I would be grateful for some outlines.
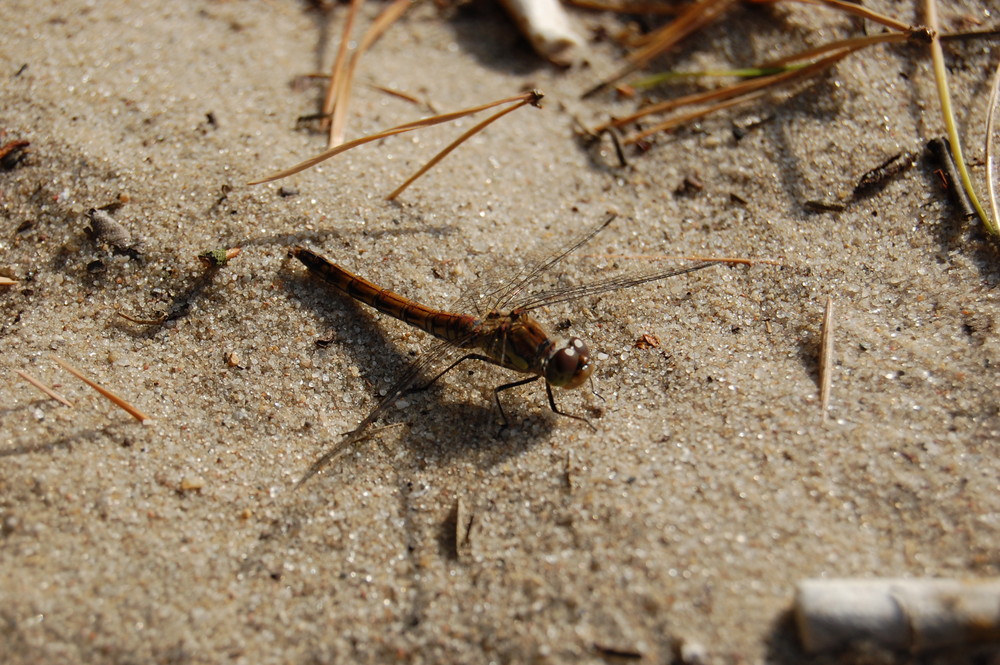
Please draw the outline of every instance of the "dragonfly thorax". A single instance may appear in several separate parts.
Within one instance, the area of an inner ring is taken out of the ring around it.
[[[567,389],[576,388],[589,378],[594,368],[591,359],[589,348],[580,338],[572,337],[564,344],[554,345],[555,349],[545,362],[544,367],[544,375],[546,380],[550,385]]]

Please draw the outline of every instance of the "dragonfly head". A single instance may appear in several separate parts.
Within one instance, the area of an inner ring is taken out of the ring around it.
[[[589,349],[583,341],[575,337],[568,340],[566,344],[560,345],[548,359],[545,365],[545,379],[550,385],[567,389],[576,388],[589,378],[594,368],[592,363]]]

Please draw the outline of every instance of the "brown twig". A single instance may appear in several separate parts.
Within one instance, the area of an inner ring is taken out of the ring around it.
[[[72,365],[51,353],[50,357],[62,367],[98,392],[113,403],[127,412],[139,421],[143,423],[150,419],[148,415],[132,405],[123,398],[85,376],[81,371]]]
[[[71,408],[73,407],[73,404],[67,399],[44,384],[40,381],[24,371],[19,370],[15,370],[19,376],[49,397]]]

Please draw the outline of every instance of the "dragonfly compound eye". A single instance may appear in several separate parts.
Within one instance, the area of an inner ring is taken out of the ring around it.
[[[576,388],[589,378],[593,370],[589,349],[583,341],[577,338],[572,338],[566,345],[561,347],[548,359],[545,369],[545,378],[550,385],[568,389]]]

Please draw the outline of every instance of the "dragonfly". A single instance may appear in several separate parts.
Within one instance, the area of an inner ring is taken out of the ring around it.
[[[505,428],[508,422],[499,394],[507,390],[543,379],[550,409],[557,414],[582,421],[593,427],[586,418],[559,410],[552,389],[575,389],[590,379],[595,367],[595,359],[586,343],[578,337],[561,338],[552,336],[532,314],[536,310],[556,304],[637,286],[701,270],[716,265],[713,261],[647,274],[620,277],[583,285],[557,288],[520,297],[538,278],[595,237],[613,222],[617,215],[609,214],[600,224],[562,250],[528,270],[520,272],[508,286],[488,294],[494,304],[484,315],[479,316],[432,308],[376,285],[306,248],[294,246],[289,254],[305,265],[309,272],[342,293],[379,311],[424,331],[437,339],[437,343],[417,358],[391,387],[364,420],[317,460],[297,485],[302,484],[353,445],[364,439],[369,426],[406,393],[428,387],[459,364],[468,360],[477,360],[528,376],[494,388],[494,397]],[[463,349],[464,354],[420,388],[414,388],[417,378],[449,352]]]

